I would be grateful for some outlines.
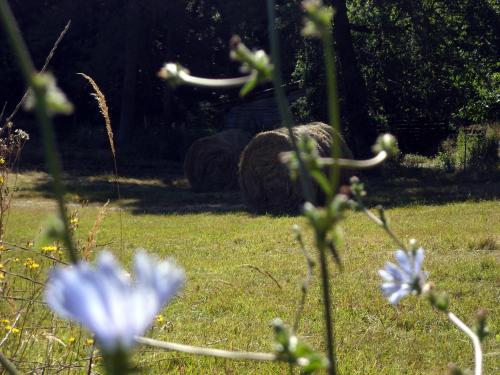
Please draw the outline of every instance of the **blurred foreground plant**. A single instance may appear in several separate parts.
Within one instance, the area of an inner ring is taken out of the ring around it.
[[[135,279],[133,285],[129,275],[119,267],[111,253],[103,251],[99,256],[96,269],[83,261],[74,266],[64,268],[58,267],[50,275],[45,292],[45,298],[49,306],[61,317],[79,322],[95,334],[98,344],[103,351],[105,365],[109,374],[121,374],[129,372],[127,353],[134,343],[137,336],[143,335],[152,324],[160,310],[177,292],[184,282],[184,271],[169,262],[160,262],[140,250],[135,256]]]
[[[49,229],[61,238],[74,265],[54,270],[46,290],[46,298],[52,308],[62,316],[82,323],[95,333],[97,341],[104,353],[106,371],[111,375],[129,371],[127,348],[131,347],[134,340],[142,344],[200,355],[206,355],[236,360],[281,361],[298,366],[303,374],[326,368],[329,374],[337,374],[337,367],[334,322],[330,288],[329,257],[342,269],[342,260],[338,251],[340,224],[347,210],[351,208],[362,211],[392,238],[400,249],[395,254],[399,265],[388,263],[380,273],[383,280],[382,291],[393,305],[409,294],[425,295],[438,310],[445,312],[450,320],[472,339],[475,351],[475,375],[482,373],[482,357],[480,341],[488,333],[484,314],[479,315],[475,333],[450,311],[447,295],[436,293],[423,270],[424,250],[412,242],[406,247],[390,228],[382,208],[378,208],[378,217],[365,207],[362,199],[366,194],[363,184],[357,178],[351,179],[351,186],[339,193],[341,167],[351,170],[376,167],[389,157],[398,152],[395,138],[390,135],[380,136],[374,147],[375,157],[365,160],[340,159],[339,144],[340,112],[331,26],[333,10],[317,0],[303,1],[306,23],[303,34],[309,37],[319,37],[323,45],[327,80],[328,110],[334,143],[331,158],[321,158],[315,153],[311,139],[296,140],[292,131],[293,121],[283,88],[280,66],[278,38],[275,26],[274,1],[267,0],[271,54],[271,61],[263,51],[249,51],[237,38],[233,39],[231,57],[242,63],[242,71],[248,75],[239,78],[218,80],[195,77],[179,64],[167,62],[158,75],[174,85],[185,84],[217,88],[243,86],[241,93],[246,94],[258,84],[272,78],[283,122],[288,129],[294,150],[283,157],[293,175],[300,179],[305,197],[304,213],[313,231],[321,278],[325,328],[326,355],[319,353],[303,342],[279,320],[274,321],[275,339],[275,353],[234,352],[159,341],[138,336],[150,326],[163,304],[169,300],[183,281],[183,272],[167,263],[154,264],[144,253],[136,256],[136,281],[134,286],[118,267],[110,254],[102,253],[96,270],[84,262],[79,264],[66,212],[60,175],[61,169],[56,151],[51,116],[56,113],[67,113],[71,106],[50,76],[36,74],[23,41],[5,0],[0,0],[0,13],[25,79],[31,88],[33,95],[31,102],[35,108],[41,124],[46,156],[59,208],[60,224]],[[313,180],[321,187],[326,197],[325,205],[319,206],[312,192]],[[0,360],[9,372],[17,373],[6,358],[0,354]],[[304,250],[309,271],[316,264]],[[304,304],[308,283],[306,279],[300,304]],[[296,238],[304,251],[301,233],[296,229]],[[299,304],[295,330],[303,310]]]

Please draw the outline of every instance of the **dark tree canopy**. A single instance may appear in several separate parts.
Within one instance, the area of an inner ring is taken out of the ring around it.
[[[73,117],[62,121],[71,125],[62,127],[62,133],[82,134],[83,129],[101,129],[101,121],[85,82],[75,73],[83,72],[93,77],[107,96],[120,148],[179,160],[193,139],[224,128],[224,114],[233,106],[241,103],[236,90],[221,92],[188,88],[172,90],[157,79],[156,73],[164,61],[179,61],[198,76],[227,77],[239,74],[237,65],[228,59],[228,40],[237,33],[249,47],[268,48],[265,0],[224,1],[220,0],[121,1],[117,0],[59,1],[10,0],[37,66],[41,66],[53,43],[68,20],[73,20],[70,31],[56,53],[51,68],[77,109]],[[499,53],[500,7],[495,0],[422,0],[405,2],[389,0],[335,0],[329,2],[337,8],[334,26],[344,131],[355,150],[366,150],[378,131],[395,126],[408,127],[445,123],[444,127],[498,120],[500,89]],[[283,70],[286,81],[303,87],[304,96],[292,105],[298,120],[326,121],[324,76],[320,44],[313,40],[305,40],[300,36],[301,18],[298,0],[277,1],[277,22],[283,49]],[[23,94],[23,85],[7,48],[5,37],[1,34],[0,78],[0,102],[7,102],[8,113]],[[431,134],[437,145],[443,134]],[[416,152],[420,145],[408,145]]]

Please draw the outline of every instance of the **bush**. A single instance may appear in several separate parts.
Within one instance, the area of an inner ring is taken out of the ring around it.
[[[469,127],[467,130],[461,129],[458,133],[456,139],[449,138],[442,143],[441,148],[437,156],[438,164],[447,171],[454,171],[463,170],[471,168],[477,171],[483,171],[496,168],[498,161],[499,135],[499,129],[496,123],[492,125],[477,125]]]
[[[440,150],[436,157],[438,164],[438,166],[448,172],[451,172],[455,170],[455,160],[456,142],[453,138],[449,138],[442,142]]]

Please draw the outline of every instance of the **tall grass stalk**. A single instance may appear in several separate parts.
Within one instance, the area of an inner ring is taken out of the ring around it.
[[[104,119],[109,143],[113,158],[114,168],[114,173],[115,183],[117,191],[117,196],[119,201],[121,201],[121,194],[120,187],[118,170],[117,165],[116,150],[114,140],[114,136],[111,123],[111,120],[107,103],[105,96],[100,89],[96,82],[89,76],[83,73],[77,73],[88,81],[92,87],[94,92],[93,95],[97,101],[100,112]],[[120,249],[123,253],[123,228],[122,211],[123,210],[119,209],[120,231]]]
[[[39,72],[42,73],[46,71],[50,62],[52,59],[60,43],[63,39],[67,33],[71,25],[71,21],[70,19],[56,40],[52,48],[46,58],[44,64]],[[26,100],[29,94],[29,90],[27,90],[10,115],[6,119],[6,123],[11,122],[22,106]],[[0,115],[0,120],[2,117]]]

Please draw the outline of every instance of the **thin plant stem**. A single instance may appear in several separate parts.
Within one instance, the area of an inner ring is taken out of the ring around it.
[[[5,102],[1,112],[0,113],[0,123],[2,122],[3,116],[4,116],[7,105],[7,102]]]
[[[43,66],[40,71],[40,73],[45,72],[57,49],[60,43],[68,31],[71,24],[71,20],[69,20],[65,27],[60,34],[46,58]],[[17,113],[26,100],[29,94],[29,90],[27,90],[10,115],[6,118],[6,123],[11,122],[13,118]]]
[[[280,67],[280,59],[278,37],[275,25],[275,21],[274,0],[267,0],[268,26],[268,31],[270,39],[272,61],[274,65],[273,74],[273,78],[276,98],[282,119],[289,132],[290,137],[293,149],[296,152],[299,166],[300,175],[300,179],[304,195],[308,201],[314,203],[315,198],[311,181],[305,167],[305,165],[300,155],[292,128],[293,120],[282,85],[282,79]],[[317,238],[318,249],[320,253],[321,273],[321,283],[322,287],[325,321],[325,330],[327,346],[327,357],[330,363],[329,374],[336,375],[336,368],[334,352],[334,346],[333,329],[332,325],[333,321],[331,314],[329,285],[328,270],[324,238]]]
[[[340,144],[340,136],[341,132],[340,127],[340,109],[337,82],[337,77],[333,47],[333,39],[331,27],[327,30],[321,33],[327,86],[328,113],[331,130],[332,143],[331,152],[332,161],[330,171],[330,192],[327,196],[327,206],[332,202],[338,189],[340,181],[340,170],[339,159],[341,155]],[[325,241],[327,233],[316,233],[317,238],[316,242],[319,251],[321,282],[323,298],[323,302],[327,351],[327,356],[330,363],[328,371],[330,375],[335,375],[337,371],[335,340],[333,310],[332,312],[330,289],[330,278],[328,270],[328,265],[326,253],[327,249]]]
[[[293,331],[297,333],[299,326],[300,322],[303,312],[308,291],[313,275],[313,269],[315,265],[314,261],[307,250],[301,236],[299,236],[298,241],[302,252],[306,260],[307,268],[307,274],[305,278],[301,287],[301,295],[297,309],[293,327]]]
[[[26,82],[33,92],[36,103],[36,114],[40,123],[45,157],[48,170],[52,177],[52,186],[61,219],[64,225],[63,242],[68,252],[69,257],[72,263],[78,262],[78,255],[71,234],[64,198],[65,191],[61,180],[62,169],[57,149],[54,130],[52,124],[47,108],[47,104],[44,90],[35,83],[36,72],[29,53],[19,30],[11,10],[6,0],[0,0],[0,16],[18,63],[19,67]]]
[[[474,371],[474,375],[482,375],[482,353],[481,344],[479,339],[477,335],[464,323],[454,314],[451,312],[447,312],[447,315],[450,320],[472,340],[474,351],[475,367]]]
[[[335,348],[334,323],[331,307],[331,302],[329,278],[328,266],[326,252],[326,244],[323,238],[317,238],[316,244],[319,252],[320,264],[320,271],[324,312],[326,344],[327,346],[327,356],[329,363],[328,373],[331,375],[336,375],[337,372]]]
[[[343,159],[341,158],[337,159],[333,158],[321,158],[320,161],[323,165],[330,165],[332,166],[337,165],[341,167],[352,169],[370,169],[376,167],[387,159],[389,155],[386,151],[380,151],[377,155],[370,159],[362,160]]]
[[[241,352],[229,351],[218,349],[214,349],[181,344],[162,341],[144,337],[136,337],[135,340],[141,344],[163,349],[197,355],[216,357],[234,360],[272,361],[277,361],[278,357],[272,353],[246,352]]]
[[[221,79],[215,79],[196,77],[189,74],[187,72],[181,71],[179,73],[179,77],[185,85],[186,84],[197,87],[212,88],[227,88],[238,87],[243,85],[249,81],[252,77],[252,75],[235,78]]]
[[[306,200],[312,203],[315,203],[315,196],[310,177],[306,170],[305,164],[298,150],[297,141],[292,128],[294,123],[292,114],[288,105],[288,101],[286,97],[280,67],[280,58],[278,37],[275,25],[275,21],[274,0],[267,0],[268,27],[271,49],[271,58],[274,66],[273,73],[273,81],[275,97],[283,124],[284,124],[288,131],[293,150],[296,152],[299,166],[301,186]]]
[[[332,129],[332,135],[333,143],[331,151],[333,162],[331,165],[330,176],[333,195],[335,194],[339,185],[340,173],[340,166],[338,162],[341,155],[340,144],[340,136],[341,132],[340,125],[341,121],[337,82],[337,74],[335,64],[335,59],[333,47],[333,40],[331,28],[322,34],[321,38],[323,46],[323,50],[326,76],[327,80],[327,88],[328,110],[330,125]],[[329,199],[333,199],[332,195]]]
[[[87,370],[87,375],[91,375],[92,371],[94,357],[95,343],[95,341],[92,345],[90,353],[90,355]]]
[[[374,214],[360,202],[357,202],[360,204],[362,211],[366,214],[368,218],[374,222],[377,225],[385,230],[385,231],[394,241],[401,249],[406,250],[406,246],[404,244],[395,234],[388,225],[389,224],[385,223],[379,218]]]

